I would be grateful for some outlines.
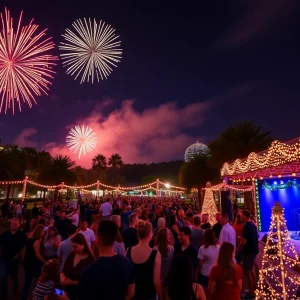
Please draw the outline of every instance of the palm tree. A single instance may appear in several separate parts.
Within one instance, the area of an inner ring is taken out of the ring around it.
[[[96,171],[97,171],[97,178],[99,181],[100,177],[100,173],[106,169],[107,165],[107,160],[105,156],[101,154],[99,154],[93,158],[92,161],[92,169]]]
[[[123,166],[123,162],[121,156],[117,153],[113,154],[112,154],[108,161],[108,165],[116,169],[121,167]]]
[[[34,148],[29,147],[26,147],[22,148],[22,153],[24,156],[26,166],[26,170],[29,172],[33,171],[37,169],[38,161],[38,153],[36,149]]]
[[[123,166],[123,162],[121,156],[117,153],[113,154],[112,154],[108,161],[108,165],[111,166],[112,170],[113,180],[113,185],[115,185],[116,184],[117,170]]]
[[[268,148],[273,140],[269,131],[264,131],[262,127],[254,124],[250,122],[241,122],[235,125],[230,126],[222,132],[219,135],[209,146],[211,151],[211,162],[216,166],[221,167],[223,163],[232,161],[238,158],[245,158],[252,152],[259,152],[264,150]]]

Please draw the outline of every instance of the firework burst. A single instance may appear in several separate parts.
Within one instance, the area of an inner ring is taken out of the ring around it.
[[[35,97],[44,94],[49,90],[50,80],[55,72],[52,69],[55,64],[56,57],[48,54],[48,51],[54,48],[54,44],[50,38],[45,38],[46,29],[39,33],[37,33],[39,26],[33,24],[33,20],[26,26],[21,25],[23,12],[21,12],[17,26],[13,27],[13,19],[11,18],[9,10],[5,9],[5,15],[1,13],[0,34],[0,113],[5,105],[5,114],[9,108],[14,113],[15,106],[16,104],[21,112],[21,103],[26,102],[32,108],[32,103],[36,103]]]
[[[78,153],[78,157],[80,160],[81,154],[85,155],[95,149],[97,142],[97,137],[95,132],[88,126],[87,126],[81,125],[83,126],[75,126],[75,128],[72,128],[68,134],[66,138],[66,142],[69,149],[75,153]]]
[[[72,25],[74,30],[66,29],[66,33],[62,35],[66,42],[61,42],[59,48],[62,52],[61,57],[63,61],[63,65],[67,68],[67,73],[70,74],[76,78],[81,76],[81,83],[85,81],[93,83],[96,77],[99,83],[99,81],[107,78],[113,70],[112,67],[116,67],[121,58],[122,53],[122,49],[119,48],[120,46],[119,36],[115,35],[115,29],[101,21],[98,24],[96,20],[91,21],[91,19],[77,19]]]

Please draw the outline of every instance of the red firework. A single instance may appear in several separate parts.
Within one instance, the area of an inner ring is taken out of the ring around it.
[[[40,26],[33,24],[33,20],[26,26],[21,25],[23,11],[21,12],[19,20],[16,27],[13,26],[13,19],[11,18],[9,10],[5,9],[5,15],[1,13],[0,36],[0,113],[5,105],[5,114],[8,109],[12,109],[13,115],[16,104],[21,112],[21,102],[26,102],[32,108],[32,102],[36,103],[35,97],[46,94],[49,89],[50,81],[53,77],[54,72],[52,68],[56,65],[57,57],[47,53],[55,46],[51,38],[45,38],[46,29],[39,33],[37,31]]]

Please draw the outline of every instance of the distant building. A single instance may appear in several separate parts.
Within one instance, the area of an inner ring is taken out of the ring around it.
[[[191,145],[186,149],[184,157],[184,160],[187,162],[191,161],[194,157],[196,155],[202,154],[203,155],[207,155],[209,150],[209,149],[205,144],[197,142]]]

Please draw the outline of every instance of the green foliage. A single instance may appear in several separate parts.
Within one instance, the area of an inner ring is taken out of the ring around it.
[[[268,148],[273,140],[270,132],[264,131],[262,127],[254,124],[250,122],[241,122],[229,127],[219,134],[219,135],[209,146],[211,151],[211,155],[210,164],[219,168],[226,162],[231,162],[238,158],[245,158],[252,152],[259,152],[264,150]]]
[[[179,181],[180,185],[185,187],[189,189],[194,188],[200,188],[205,187],[206,182],[209,181],[219,180],[220,177],[218,168],[210,167],[208,163],[209,159],[207,155],[196,155],[192,160],[188,162],[184,162],[181,167],[179,173]]]
[[[92,161],[92,169],[96,171],[97,173],[97,179],[100,180],[101,171],[103,176],[105,169],[106,171],[107,165],[107,160],[105,156],[101,154],[99,154],[93,158]]]

